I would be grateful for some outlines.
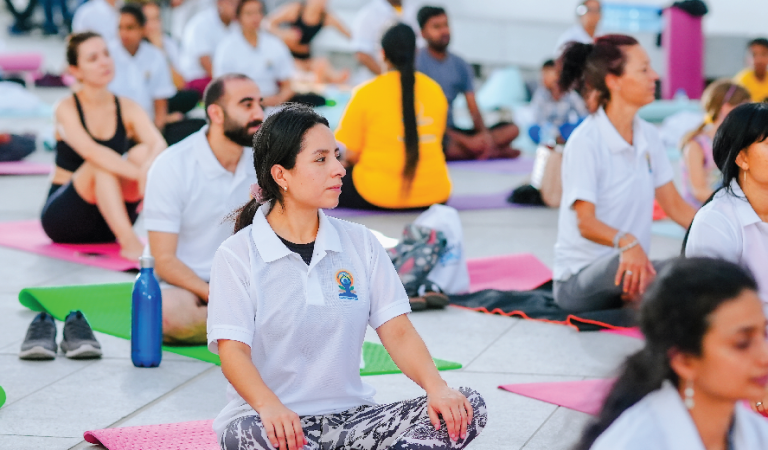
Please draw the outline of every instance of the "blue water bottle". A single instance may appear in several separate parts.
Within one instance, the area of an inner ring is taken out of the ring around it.
[[[141,256],[140,261],[140,272],[136,279],[133,290],[132,297],[131,355],[134,366],[139,367],[158,367],[161,361],[162,331],[162,311],[161,290],[154,273],[154,258],[150,256]]]

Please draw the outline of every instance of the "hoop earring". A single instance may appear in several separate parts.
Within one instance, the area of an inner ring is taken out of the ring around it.
[[[693,397],[694,393],[693,381],[688,379],[686,383],[686,387],[684,390],[684,404],[688,410],[692,410],[695,405]]]

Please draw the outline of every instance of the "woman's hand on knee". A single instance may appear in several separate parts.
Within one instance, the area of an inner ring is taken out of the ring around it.
[[[284,450],[299,450],[308,443],[303,432],[299,416],[281,403],[267,405],[258,409],[259,415],[270,442],[275,449]]]
[[[437,431],[440,429],[440,417],[441,415],[446,424],[447,431],[452,441],[466,438],[467,426],[471,423],[473,416],[473,409],[471,404],[467,398],[460,392],[445,385],[437,391],[427,393],[427,399],[428,413],[431,422]]]
[[[615,283],[617,286],[621,284],[623,278],[623,293],[627,295],[632,296],[643,292],[655,275],[655,272],[647,256],[641,246],[637,245],[621,253],[619,262],[619,266],[615,278]]]

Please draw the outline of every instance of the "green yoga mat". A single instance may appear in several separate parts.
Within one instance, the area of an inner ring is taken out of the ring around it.
[[[81,310],[94,330],[125,339],[130,339],[130,326],[132,283],[28,288],[19,292],[19,300],[21,304],[35,311],[46,311],[59,320],[63,320],[71,310]],[[361,370],[361,376],[401,373],[383,346],[375,343],[365,342],[363,348],[363,358],[366,366]],[[219,357],[209,352],[206,346],[162,346],[165,350],[204,361],[220,365]],[[439,370],[453,370],[463,367],[458,363],[436,359],[434,361]]]

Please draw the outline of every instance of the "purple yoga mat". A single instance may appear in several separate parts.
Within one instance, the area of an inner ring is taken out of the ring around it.
[[[454,195],[448,200],[446,204],[460,211],[495,209],[520,208],[531,207],[526,205],[521,205],[508,203],[505,199],[509,196],[509,192],[499,192],[490,194],[458,195]],[[327,215],[338,218],[348,218],[375,215],[402,213],[419,213],[419,210],[405,211],[391,210],[358,210],[345,208],[326,209],[324,211]]]
[[[487,173],[512,174],[529,174],[532,170],[534,162],[534,158],[524,157],[520,157],[515,159],[503,159],[475,161],[452,161],[448,163],[449,168]]]

